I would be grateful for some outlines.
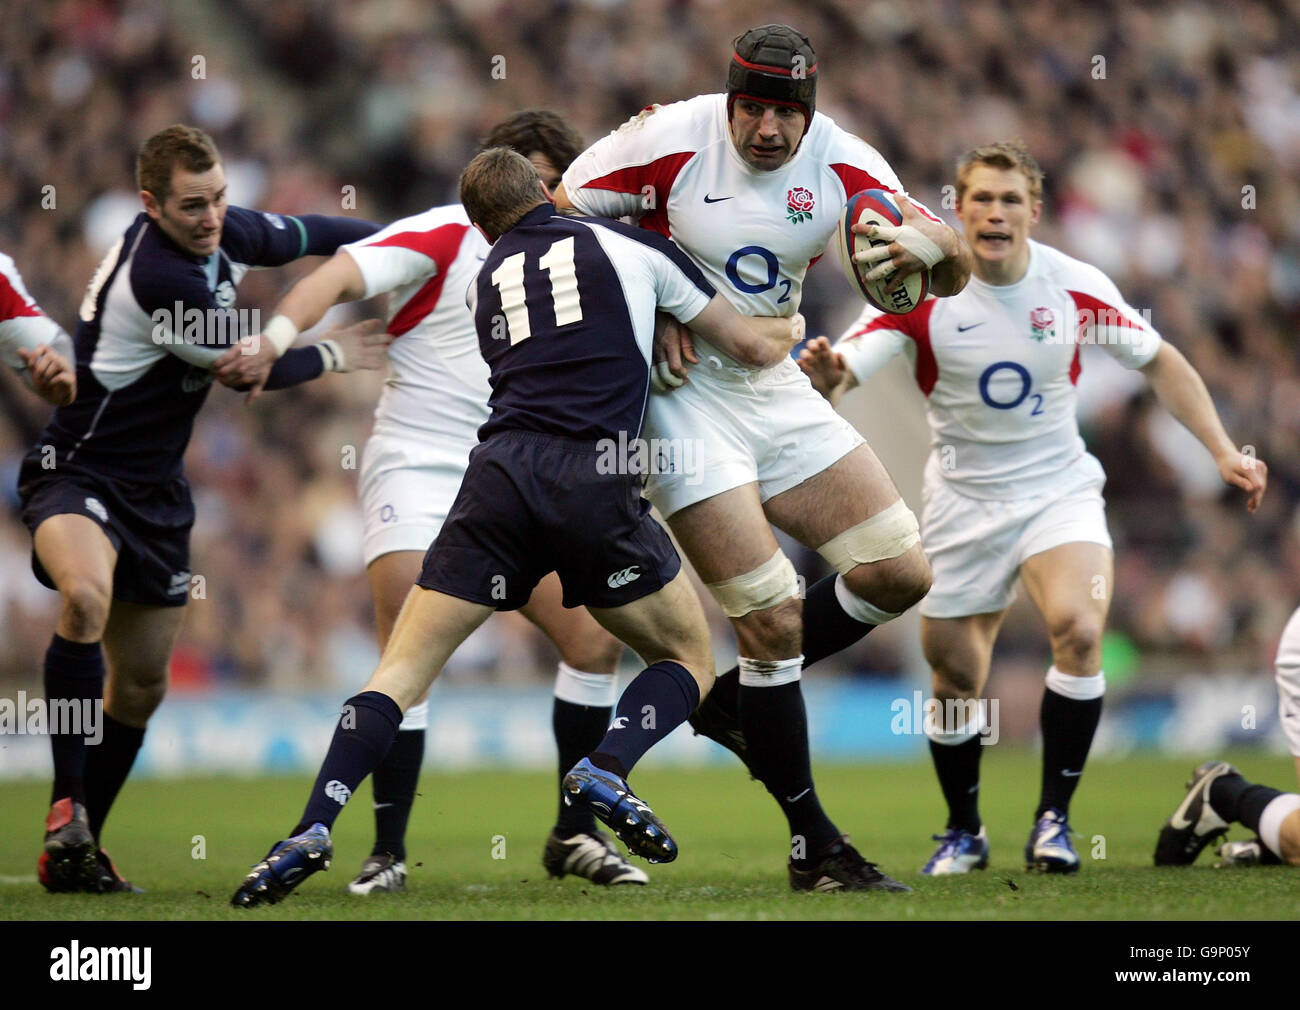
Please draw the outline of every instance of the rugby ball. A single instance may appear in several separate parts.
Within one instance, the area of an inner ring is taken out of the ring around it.
[[[864,235],[851,230],[854,224],[901,225],[902,217],[890,193],[880,189],[867,189],[851,196],[845,205],[838,231],[837,245],[841,266],[850,285],[869,303],[887,314],[905,314],[911,312],[925,299],[929,290],[930,274],[927,270],[910,275],[897,290],[889,294],[884,293],[890,278],[868,281],[865,275],[880,264],[856,262],[853,255],[875,246],[886,246],[891,243],[881,239],[871,240]]]

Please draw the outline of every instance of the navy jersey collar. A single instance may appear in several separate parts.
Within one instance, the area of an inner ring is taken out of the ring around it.
[[[529,226],[539,224],[554,216],[556,212],[554,204],[550,202],[546,202],[534,208],[520,218],[515,227]]]

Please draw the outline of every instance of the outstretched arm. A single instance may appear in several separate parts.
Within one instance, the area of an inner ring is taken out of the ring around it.
[[[1154,358],[1141,368],[1161,405],[1196,436],[1213,456],[1225,483],[1241,488],[1247,495],[1247,510],[1252,512],[1256,510],[1265,492],[1267,483],[1267,465],[1252,452],[1240,450],[1226,433],[1203,380],[1183,355],[1169,343],[1162,343]]]

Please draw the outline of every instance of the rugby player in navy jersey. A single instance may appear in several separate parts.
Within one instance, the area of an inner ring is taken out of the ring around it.
[[[23,520],[34,537],[33,569],[42,583],[60,592],[62,610],[45,662],[44,683],[51,712],[103,699],[102,741],[88,748],[84,734],[52,733],[54,783],[38,877],[50,891],[131,891],[97,843],[105,818],[134,761],[149,718],[165,694],[170,657],[190,590],[189,535],[195,512],[181,464],[192,426],[213,378],[208,367],[242,334],[234,307],[236,286],[251,266],[280,266],[304,255],[325,255],[376,230],[370,222],[339,217],[281,216],[228,206],[221,158],[210,138],[198,130],[176,124],[147,139],[137,158],[137,179],[145,209],[103,259],[81,305],[75,337],[77,399],[57,409],[38,444],[25,456],[18,480]],[[379,367],[387,340],[367,325],[334,332],[331,339],[284,354],[267,383],[268,389],[292,385],[328,372]]]
[[[677,857],[676,844],[648,806],[631,792],[626,777],[643,754],[689,716],[713,682],[713,663],[704,613],[671,542],[642,497],[640,459],[611,460],[610,446],[639,447],[649,391],[656,306],[755,368],[784,359],[800,328],[798,317],[746,320],[712,287],[691,260],[666,237],[604,219],[558,216],[536,169],[526,158],[506,148],[492,148],[475,157],[461,177],[461,201],[471,222],[493,246],[468,293],[481,351],[490,368],[491,415],[480,431],[459,492],[398,617],[378,667],[363,691],[348,700],[300,822],[247,876],[231,900],[239,908],[278,901],[312,873],[328,867],[332,852],[330,829],[350,796],[387,753],[406,709],[422,695],[461,642],[496,610],[518,609],[545,575],[558,572],[565,606],[582,606],[648,664],[622,694],[606,736],[565,778],[562,789],[570,802],[590,808],[637,855],[664,863]]]

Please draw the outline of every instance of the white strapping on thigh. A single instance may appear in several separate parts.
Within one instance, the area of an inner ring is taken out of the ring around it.
[[[919,526],[915,516],[901,498],[887,508],[866,520],[842,532],[818,548],[818,552],[843,576],[859,564],[870,563],[900,556],[920,541]]]
[[[705,584],[728,618],[740,618],[753,611],[766,609],[800,594],[797,573],[788,558],[778,549],[774,555],[754,570],[721,582]]]

